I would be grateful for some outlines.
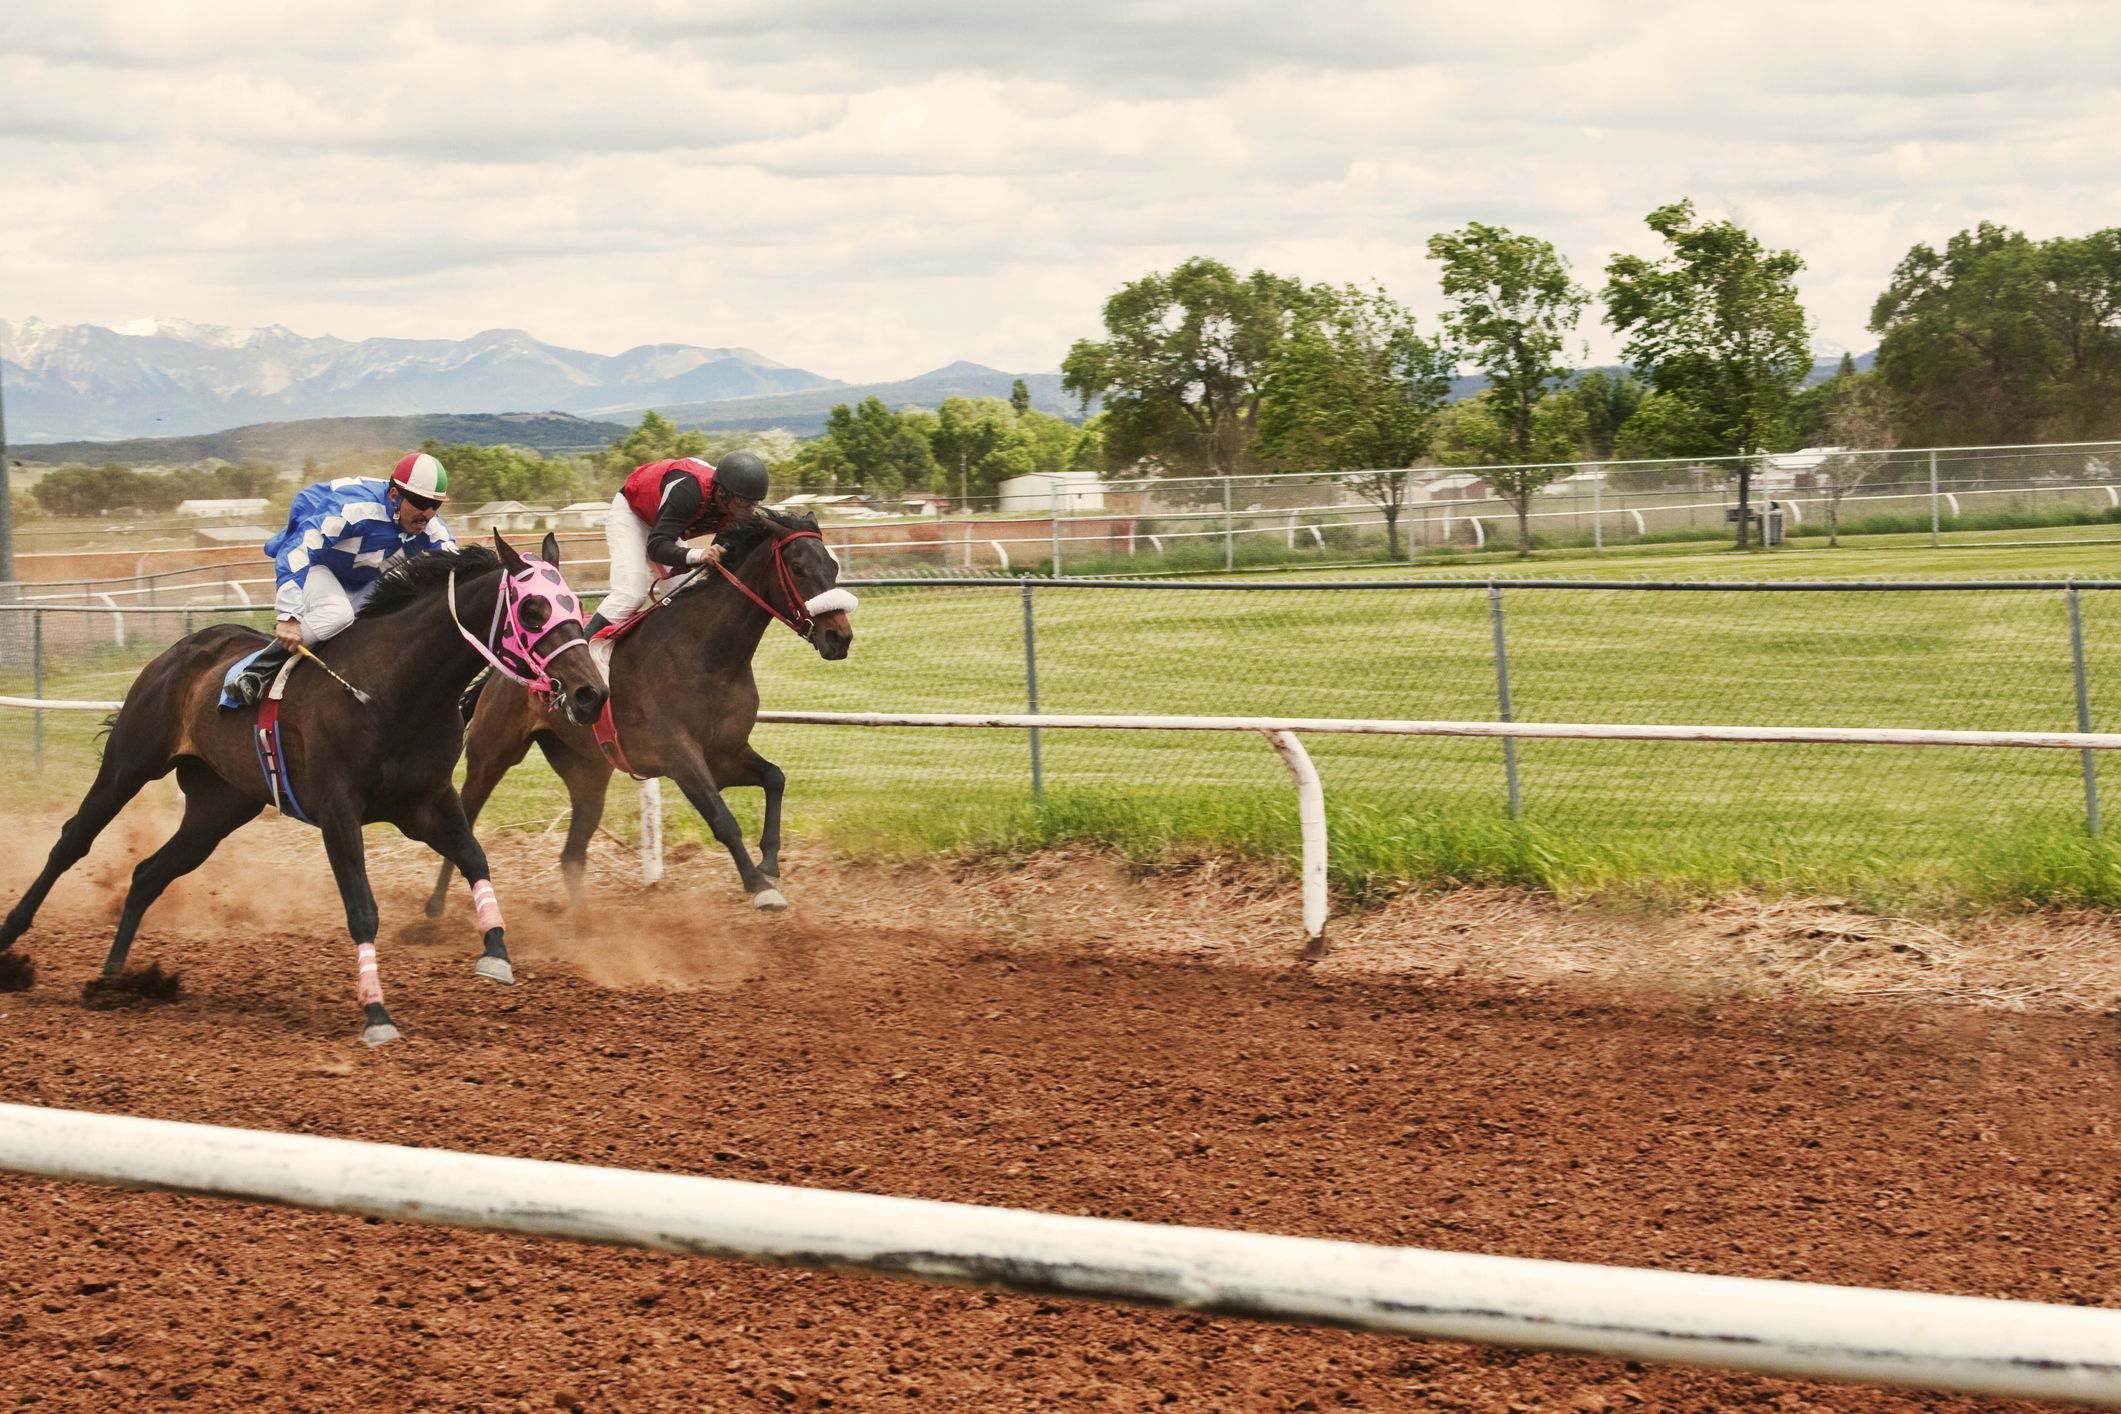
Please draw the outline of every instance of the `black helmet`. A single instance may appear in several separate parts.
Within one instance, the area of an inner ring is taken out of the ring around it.
[[[726,495],[752,501],[763,501],[768,495],[768,477],[766,465],[760,457],[750,451],[736,451],[727,455],[715,466],[715,486]]]

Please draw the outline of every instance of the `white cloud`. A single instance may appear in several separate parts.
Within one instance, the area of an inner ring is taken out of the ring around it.
[[[438,6],[367,0],[304,11],[249,0],[142,6],[107,0],[19,0],[0,14],[0,158],[13,178],[0,229],[16,316],[108,322],[149,312],[345,335],[459,336],[498,325],[605,352],[644,342],[739,344],[850,381],[903,376],[962,356],[1013,369],[1052,368],[1119,283],[1198,253],[1316,280],[1381,283],[1423,312],[1438,308],[1426,237],[1475,218],[1551,238],[1594,288],[1613,252],[1655,253],[1642,215],[1683,195],[1805,256],[1804,292],[1822,337],[1866,348],[1869,305],[1906,248],[1990,218],[2045,237],[2117,224],[2119,96],[2102,71],[2121,42],[2121,12],[2099,3],[1787,3],[1769,8],[1663,3],[1353,4],[1304,10],[1258,0],[1001,8],[966,0],[894,9],[854,0],[745,0],[706,8],[676,0],[542,0]]]

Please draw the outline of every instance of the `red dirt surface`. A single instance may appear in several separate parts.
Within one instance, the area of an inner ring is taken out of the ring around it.
[[[1178,949],[1113,912],[1142,884],[1117,871],[1027,870],[1022,898],[1043,896],[1071,930],[998,915],[991,881],[875,875],[796,857],[787,917],[754,914],[717,860],[679,868],[687,884],[636,895],[602,867],[595,924],[578,936],[547,870],[502,875],[521,985],[502,989],[472,976],[477,941],[460,891],[441,927],[406,926],[428,870],[415,853],[380,848],[384,984],[406,1041],[372,1053],[356,1045],[351,956],[314,846],[253,827],[151,916],[134,958],[183,970],[178,1000],[93,1011],[81,1005],[138,840],[101,850],[24,943],[40,966],[35,990],[0,996],[0,1100],[759,1181],[1455,1250],[2090,1304],[2121,1304],[2121,1142],[2114,1121],[2121,1039],[2107,1018],[1870,1001],[1668,995],[1556,981],[1294,965],[1292,929],[1233,915],[1229,949]],[[597,1409],[1675,1409],[1975,1410],[2032,1406],[1110,1308],[0,1176],[0,1408]],[[298,904],[267,907],[266,888],[294,889]]]

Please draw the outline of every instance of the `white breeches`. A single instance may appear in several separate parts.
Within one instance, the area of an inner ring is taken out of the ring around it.
[[[330,570],[319,565],[311,565],[301,588],[301,606],[298,612],[304,645],[313,645],[336,635],[352,623],[360,607],[370,597],[380,580],[373,580],[355,591],[348,591]]]
[[[638,611],[648,599],[658,568],[647,559],[648,527],[636,515],[622,492],[615,497],[605,523],[605,533],[609,556],[610,591],[598,608],[608,623],[620,623]]]

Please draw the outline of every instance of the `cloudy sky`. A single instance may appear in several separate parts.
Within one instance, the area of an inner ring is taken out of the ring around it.
[[[605,354],[650,341],[734,345],[850,382],[905,377],[960,357],[1015,371],[1052,370],[1120,283],[1200,253],[1313,281],[1379,283],[1425,315],[1440,306],[1428,235],[1478,219],[1551,239],[1594,289],[1614,252],[1656,253],[1642,216],[1681,196],[1805,257],[1802,291],[1821,344],[1869,349],[1868,306],[1906,249],[1989,218],[2044,237],[2121,224],[2121,6],[2102,0],[1707,3],[1270,3],[1182,0],[1016,6],[867,0],[424,0],[343,0],[315,7],[237,0],[13,0],[0,14],[0,318],[105,323],[152,315],[343,336],[459,337],[500,325]],[[1584,328],[1594,358],[1613,352],[1594,308]]]

